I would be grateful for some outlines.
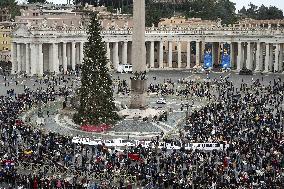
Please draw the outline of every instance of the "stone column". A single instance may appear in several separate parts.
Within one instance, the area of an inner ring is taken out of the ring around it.
[[[67,66],[68,69],[68,64],[69,66],[70,64],[72,69],[72,42],[71,44],[67,43],[66,44],[66,52]]]
[[[53,54],[52,58],[53,62],[52,60],[53,66],[52,65],[53,69],[52,71],[56,74],[60,73],[59,72],[59,65],[58,50],[58,43],[52,43],[52,50]]]
[[[181,53],[181,43],[179,40],[177,43],[177,49],[178,53],[177,51],[178,55],[178,68],[181,68],[181,62],[182,64],[181,58],[182,60]]]
[[[49,70],[50,74],[53,74],[53,47],[51,42],[49,45],[49,63],[48,61],[49,66]]]
[[[240,71],[242,68],[242,43],[240,42],[238,42],[238,48],[237,63],[237,71]]]
[[[283,44],[280,44],[279,60],[279,71],[282,72],[283,70]]]
[[[270,47],[269,49],[270,45],[269,43],[266,43],[266,48],[265,61],[265,65],[264,72],[269,72],[269,63],[270,57],[269,52],[270,54]]]
[[[38,74],[39,76],[43,76],[43,56],[42,47],[42,43],[39,43],[38,46]]]
[[[278,72],[279,70],[279,55],[280,45],[278,44],[276,44],[275,55],[274,70],[274,72]]]
[[[264,67],[264,63],[263,59],[264,57],[263,53],[264,47],[264,43],[260,43],[260,54],[259,69],[261,71],[263,71]]]
[[[110,59],[110,46],[109,42],[106,42],[106,56],[109,61]]]
[[[118,50],[118,42],[114,42],[113,45],[113,64],[114,70],[117,70],[118,68],[119,63]]]
[[[205,48],[206,43],[203,39],[200,43],[201,43],[200,46],[201,47],[200,52],[201,54],[200,59],[200,63],[204,63]]]
[[[111,66],[111,63],[110,65],[111,59],[111,53],[110,55],[111,52],[110,47],[110,43],[108,42],[106,42],[106,56],[108,61],[107,66],[110,70]]]
[[[260,70],[260,60],[261,46],[260,42],[257,42],[256,53],[256,63],[255,72],[259,72]]]
[[[26,65],[26,74],[29,75],[30,75],[31,71],[30,70],[30,52],[29,43],[26,43],[26,54],[25,58],[27,59],[25,59]]]
[[[154,57],[154,41],[151,41],[150,44],[150,67],[153,68],[155,67],[154,62],[155,62]]]
[[[127,45],[128,45],[127,41],[125,41],[123,42],[122,53],[122,64],[128,64],[127,59]]]
[[[37,56],[38,54],[36,50],[36,45],[33,43],[30,44],[31,54],[31,75],[35,75],[37,72]]]
[[[73,42],[71,44],[71,55],[72,57],[71,62],[72,66],[72,70],[75,70],[76,64],[76,44],[77,43]]]
[[[231,67],[230,65],[231,69],[234,68],[235,64],[235,50],[234,43],[232,42],[228,44],[230,44],[230,55]]]
[[[196,66],[200,66],[200,41],[196,41]]]
[[[213,66],[212,64],[213,68],[214,66],[219,64],[219,54],[220,56],[219,51],[220,47],[218,42],[213,42],[212,45],[212,62]]]
[[[273,58],[274,52],[273,54],[274,48],[273,44],[270,44],[270,48],[269,52],[270,50],[269,63],[269,71],[272,72],[273,72],[273,68],[272,70],[273,66]]]
[[[172,41],[169,41],[168,44],[168,62],[169,68],[172,68]]]
[[[67,72],[67,63],[66,48],[66,42],[63,42],[63,48],[62,55],[62,59],[63,63],[62,61],[63,69],[63,74],[66,74]]]
[[[11,74],[15,74],[17,69],[17,62],[16,58],[17,59],[16,55],[17,51],[16,53],[17,47],[16,49],[16,44],[15,42],[11,42],[11,59],[12,65]]]
[[[21,47],[21,61],[20,59],[21,65],[21,71],[25,73],[26,71],[26,51],[25,44],[22,44]]]
[[[159,44],[159,68],[163,68],[163,41],[160,41]]]
[[[247,54],[246,67],[247,69],[252,70],[253,69],[252,64],[252,49],[251,42],[248,42],[247,47]]]
[[[191,60],[191,43],[189,40],[187,43],[187,63],[186,68],[189,69],[190,68]]]
[[[17,65],[18,65],[17,69],[17,73],[20,73],[22,71],[21,68],[22,65],[20,64],[22,64],[21,59],[21,44],[19,43],[17,43]]]
[[[83,64],[84,54],[84,42],[80,42],[80,64]]]

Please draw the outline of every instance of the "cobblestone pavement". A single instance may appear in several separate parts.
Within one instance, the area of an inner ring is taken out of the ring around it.
[[[170,108],[174,111],[169,116],[167,122],[158,122],[150,123],[138,121],[127,121],[125,120],[118,123],[108,134],[98,135],[80,131],[77,125],[72,124],[70,117],[58,114],[62,106],[60,102],[48,105],[44,108],[44,112],[49,111],[51,116],[49,118],[45,113],[45,123],[43,128],[48,131],[52,131],[74,136],[78,135],[86,137],[91,137],[114,138],[119,136],[126,137],[135,138],[139,136],[141,138],[154,136],[161,132],[171,132],[178,129],[177,126],[179,121],[185,117],[185,110],[180,112],[181,102],[180,97],[170,96],[165,97],[167,101],[167,105],[158,105],[155,103],[158,97],[154,95],[148,98],[149,107],[158,108]],[[234,72],[230,73],[211,73],[207,75],[205,74],[193,74],[188,71],[154,71],[148,73],[148,84],[159,84],[170,79],[174,82],[184,79],[192,79],[196,78],[205,79],[211,79],[223,77],[227,77],[237,85],[241,83],[242,79],[248,83],[258,79],[262,82],[268,83],[279,77],[282,78],[284,77],[282,74],[270,74],[264,75],[258,74],[251,76],[240,76]],[[5,95],[7,90],[11,89],[15,89],[16,94],[21,93],[24,89],[25,86],[34,90],[40,87],[45,88],[46,86],[40,83],[34,78],[13,78],[18,81],[18,85],[9,79],[12,77],[8,77],[9,82],[9,86],[5,85],[4,79],[0,76],[0,95]],[[113,79],[124,79],[130,82],[130,74],[113,74]],[[194,99],[195,105],[193,108],[199,108],[207,104],[206,100],[198,99]],[[29,112],[32,123],[36,126],[37,116],[37,111],[36,109]],[[123,103],[127,103],[129,99],[124,96],[115,94],[115,99]],[[75,82],[73,83],[74,89],[78,82],[73,75],[69,77],[65,77],[69,80]],[[71,86],[72,82],[65,83],[61,82],[57,87]]]
[[[268,83],[277,77],[284,78],[284,74],[273,74],[271,73],[263,75],[259,73],[255,75],[251,76],[241,76],[233,72],[229,73],[211,73],[207,75],[205,74],[193,74],[197,77],[200,77],[201,79],[205,79],[208,77],[211,79],[220,78],[220,76],[225,77],[229,74],[229,80],[233,81],[236,85],[240,85],[242,79],[247,82],[251,82],[254,80],[258,79],[262,80],[263,76],[263,82],[267,84]],[[48,86],[39,84],[36,80],[38,80],[35,77],[29,78],[10,76],[6,77],[10,81],[9,86],[5,86],[5,82],[2,76],[0,74],[0,95],[5,95],[7,90],[14,89],[17,94],[23,91],[25,86],[30,87],[28,88],[35,89],[39,87],[39,86],[44,88]],[[156,84],[161,83],[167,79],[171,79],[172,81],[176,81],[179,79],[192,77],[194,75],[188,71],[183,71],[177,70],[175,71],[152,71],[148,73],[148,84],[153,83],[151,84]],[[120,79],[126,79],[129,83],[131,74],[120,74],[116,73],[112,75],[114,80],[119,78]],[[74,87],[76,83],[74,76],[68,76],[69,80],[74,81]],[[15,83],[11,81],[11,77],[18,81],[17,87]],[[65,86],[65,83],[61,83],[57,88]],[[71,84],[66,84],[68,87]]]
[[[150,138],[158,135],[162,132],[166,133],[175,130],[180,121],[182,121],[185,116],[185,111],[179,111],[180,103],[179,99],[173,110],[169,115],[167,121],[148,122],[127,120],[123,120],[116,124],[110,132],[99,134],[90,133],[86,132],[80,130],[79,126],[74,124],[71,119],[70,115],[66,115],[61,111],[62,105],[62,101],[54,102],[50,103],[42,108],[44,115],[44,125],[36,124],[40,122],[40,120],[37,116],[38,114],[38,110],[39,109],[35,108],[23,114],[24,117],[27,121],[30,118],[32,124],[40,127],[48,131],[56,132],[71,136],[78,136],[94,138],[115,138],[119,137],[126,138]],[[202,106],[205,102],[197,101],[196,105],[192,108],[198,108]],[[49,118],[46,114],[47,110],[49,113]]]

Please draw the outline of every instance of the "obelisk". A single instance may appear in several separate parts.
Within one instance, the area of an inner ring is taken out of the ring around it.
[[[132,45],[132,63],[134,76],[131,79],[131,92],[130,109],[143,109],[147,108],[146,99],[147,85],[146,76],[145,78],[146,70],[146,58],[145,35],[145,0],[134,0],[133,11],[133,20],[134,26],[133,24]]]

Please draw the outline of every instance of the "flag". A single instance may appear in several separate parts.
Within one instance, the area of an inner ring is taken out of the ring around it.
[[[204,68],[207,69],[212,68],[213,64],[212,66],[212,44],[207,43],[205,46],[204,53]]]
[[[223,69],[227,69],[231,67],[230,62],[231,64],[230,56],[230,52],[231,54],[230,49],[230,44],[226,44],[228,43],[224,44],[223,45],[222,60],[222,64],[221,64]]]

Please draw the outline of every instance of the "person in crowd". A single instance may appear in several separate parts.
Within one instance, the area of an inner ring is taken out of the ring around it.
[[[0,186],[6,184],[13,188],[29,188],[33,189],[44,188],[93,188],[97,189],[110,188],[134,188],[135,184],[137,187],[152,188],[186,189],[197,188],[283,188],[284,178],[284,146],[283,101],[284,83],[278,78],[266,85],[257,79],[249,83],[242,82],[240,86],[237,86],[227,78],[223,78],[199,82],[180,80],[176,82],[169,79],[160,84],[149,84],[149,93],[155,92],[165,95],[184,96],[183,100],[194,97],[203,97],[211,100],[207,106],[191,112],[186,121],[185,127],[180,129],[179,137],[174,138],[156,137],[152,139],[152,144],[148,147],[137,146],[126,149],[122,152],[108,147],[103,144],[94,146],[86,145],[72,142],[72,137],[57,133],[47,132],[33,125],[29,122],[24,122],[19,119],[21,113],[41,104],[46,104],[59,98],[65,99],[73,85],[72,81],[66,75],[35,81],[36,85],[32,89],[26,86],[23,93],[16,93],[16,89],[9,89],[5,96],[0,96],[0,155]],[[213,143],[224,144],[224,149],[211,151],[182,148],[187,143]],[[25,171],[19,167],[30,164],[39,165],[46,167],[56,168],[57,172],[52,174],[48,171],[31,171],[27,166]],[[129,86],[125,80],[120,80],[113,86],[117,92],[128,94]],[[181,149],[159,149],[155,147],[162,141],[178,145]],[[67,170],[72,170],[72,175],[59,175]],[[134,185],[131,178],[122,177],[122,175],[135,176]],[[88,174],[95,174],[98,179],[90,178]],[[139,154],[139,157],[129,155],[129,153]],[[51,117],[51,111],[44,114]],[[46,88],[40,85],[45,84]]]

